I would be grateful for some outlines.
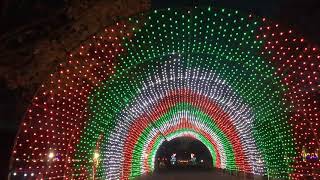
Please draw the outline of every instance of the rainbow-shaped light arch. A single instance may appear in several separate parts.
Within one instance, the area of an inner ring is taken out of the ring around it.
[[[311,161],[305,157],[307,153],[319,154],[319,110],[319,82],[320,56],[317,48],[309,46],[303,38],[298,38],[289,30],[282,30],[279,25],[270,22],[263,18],[243,14],[237,11],[211,8],[201,9],[196,8],[191,10],[172,10],[154,11],[136,16],[119,22],[94,37],[58,67],[57,71],[40,88],[28,110],[19,132],[13,153],[11,166],[14,176],[24,175],[39,178],[87,179],[92,176],[102,179],[130,179],[153,171],[156,151],[164,140],[182,136],[190,136],[199,140],[207,146],[212,156],[215,167],[280,178],[300,179],[307,175],[320,177],[314,170],[320,167],[319,161]]]

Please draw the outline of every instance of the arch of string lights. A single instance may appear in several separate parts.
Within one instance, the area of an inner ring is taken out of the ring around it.
[[[319,147],[319,80],[320,58],[319,50],[294,33],[266,19],[244,14],[234,10],[207,8],[195,8],[191,10],[172,10],[154,11],[120,21],[94,37],[67,58],[39,89],[29,107],[18,134],[12,156],[11,167],[11,177],[32,176],[36,178],[63,179],[87,179],[91,177],[101,179],[130,179],[153,171],[156,151],[164,140],[182,136],[191,136],[203,142],[208,148],[212,156],[214,167],[240,171],[278,178],[291,179],[301,179],[307,176],[320,177],[315,170],[320,167],[318,159]]]

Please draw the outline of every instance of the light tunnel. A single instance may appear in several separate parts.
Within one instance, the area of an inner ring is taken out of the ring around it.
[[[194,129],[183,128],[181,129],[173,129],[172,131],[173,133],[164,134],[166,135],[166,139],[161,141],[159,137],[159,142],[155,142],[158,144],[151,144],[153,148],[152,151],[150,148],[151,154],[152,152],[151,160],[154,160],[158,155],[161,146],[166,146],[165,142],[166,143],[173,143],[170,141],[175,141],[183,137],[184,138],[200,141],[207,151],[208,153],[211,158],[205,160],[210,163],[210,162],[213,164],[208,164],[209,166],[208,165],[209,169],[211,166],[216,167],[221,167],[220,164],[221,164],[220,159],[220,153],[216,154],[217,150],[216,151],[217,145],[212,141],[208,141],[208,138],[193,130]],[[147,168],[152,168],[152,170],[155,170],[155,164],[151,164],[154,165],[151,167],[147,166]]]
[[[213,167],[285,179],[301,179],[308,175],[320,179],[319,173],[313,170],[320,168],[319,161],[310,160],[311,155],[318,158],[319,148],[319,82],[320,56],[318,48],[290,30],[268,20],[236,11],[209,7],[207,8],[157,10],[142,14],[120,21],[94,36],[74,51],[40,87],[28,109],[17,137],[11,160],[11,177],[32,177],[36,179],[132,179],[153,171],[156,153],[162,142],[166,139],[188,136],[198,139],[208,148],[212,157]]]

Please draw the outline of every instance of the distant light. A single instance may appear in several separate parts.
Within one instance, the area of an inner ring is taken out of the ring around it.
[[[54,157],[54,153],[52,152],[51,151],[48,155],[49,159],[55,158]]]
[[[93,157],[95,160],[99,158],[100,155],[98,154],[100,153],[94,152],[94,157]]]
[[[201,160],[201,163],[203,163],[203,160]]]
[[[13,175],[16,176],[17,174],[18,173],[14,172]]]
[[[27,176],[26,172],[24,175],[25,176]]]
[[[31,173],[31,176],[34,176],[34,173]]]

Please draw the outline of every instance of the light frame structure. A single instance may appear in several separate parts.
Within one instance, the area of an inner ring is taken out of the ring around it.
[[[209,148],[215,168],[220,168],[286,179],[301,179],[307,176],[320,177],[316,169],[320,169],[319,156],[319,94],[320,54],[317,46],[312,46],[303,38],[289,30],[264,18],[248,15],[235,10],[208,8],[155,10],[121,21],[107,28],[69,56],[39,89],[27,111],[16,140],[11,162],[12,176],[17,177],[31,174],[37,178],[64,179],[87,179],[91,176],[102,179],[131,179],[153,171],[156,151],[165,138],[191,136],[202,141]]]

